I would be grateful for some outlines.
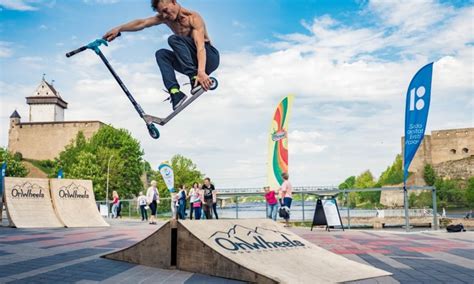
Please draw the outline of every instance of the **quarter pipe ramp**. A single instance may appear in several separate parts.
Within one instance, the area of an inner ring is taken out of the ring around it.
[[[4,194],[7,212],[11,223],[18,228],[63,227],[65,226],[56,216],[51,200],[48,181],[47,179],[17,178],[5,177],[5,190]]]
[[[50,180],[51,195],[55,211],[59,219],[68,227],[97,227],[110,226],[104,220],[100,214],[97,207],[94,195],[92,181],[88,180],[53,179]]]

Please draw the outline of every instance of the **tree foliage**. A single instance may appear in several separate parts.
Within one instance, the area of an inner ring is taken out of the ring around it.
[[[180,186],[184,185],[188,188],[190,188],[194,182],[203,183],[204,174],[198,170],[196,164],[192,160],[181,155],[177,154],[172,157],[170,164],[173,170],[174,178],[175,188],[179,188]],[[159,171],[154,171],[152,170],[150,174],[151,178],[150,180],[154,180],[157,181],[161,197],[168,197],[170,196],[169,192],[161,175]]]
[[[28,173],[28,169],[22,164],[21,159],[21,154],[14,154],[10,153],[6,148],[0,147],[0,167],[6,160],[7,164],[6,173],[5,172],[6,176],[13,177],[24,177],[29,174]]]
[[[474,177],[471,177],[468,181],[468,185],[466,191],[466,199],[468,207],[473,208],[474,208]]]
[[[427,185],[432,186],[435,184],[436,180],[436,174],[431,164],[426,164],[424,168],[423,177]]]
[[[339,185],[339,189],[349,189],[354,188],[355,184],[356,177],[354,176],[349,176],[344,182]]]
[[[391,166],[387,167],[387,168],[381,175],[377,183],[381,185],[379,186],[390,185],[394,185],[399,184],[403,182],[403,168],[402,164],[403,164],[401,155],[399,154],[398,154],[395,159]]]
[[[107,179],[107,171],[110,160],[109,189],[109,199],[113,190],[117,191],[122,198],[129,198],[137,195],[139,191],[143,189],[143,185],[141,177],[145,169],[144,163],[142,159],[143,152],[138,141],[132,137],[128,131],[124,129],[117,129],[110,126],[103,126],[87,141],[83,133],[79,132],[76,139],[61,152],[56,160],[56,167],[55,172],[62,168],[66,178],[89,179],[93,181],[95,194],[97,199],[104,199],[106,195]]]

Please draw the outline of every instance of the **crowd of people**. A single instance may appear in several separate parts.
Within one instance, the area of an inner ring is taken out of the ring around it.
[[[171,205],[172,218],[184,220],[188,217],[187,209],[189,209],[189,219],[193,219],[197,220],[204,219],[219,219],[217,208],[217,191],[215,187],[211,182],[210,178],[206,177],[202,183],[194,182],[191,188],[187,189],[185,185],[180,185],[178,192],[171,192]],[[267,203],[267,217],[275,221],[278,215],[286,221],[286,227],[289,223],[293,187],[290,182],[288,173],[282,173],[283,184],[278,188],[271,188],[268,186],[264,186],[264,196]],[[140,212],[142,221],[149,221],[149,224],[156,225],[156,217],[158,205],[160,202],[160,195],[157,186],[157,182],[153,180],[147,190],[145,196],[142,191],[137,198],[137,210]],[[120,202],[118,194],[114,190],[112,204],[112,214],[114,218],[120,217]]]
[[[183,185],[180,186],[177,192],[171,192],[171,205],[172,218],[184,220],[188,215],[187,211],[189,203],[189,218],[199,220],[203,218],[207,219],[218,218],[217,207],[217,192],[214,185],[211,182],[210,178],[206,177],[202,183],[195,182],[189,190]],[[160,197],[156,181],[152,181],[145,195],[140,191],[137,201],[137,208],[140,212],[142,221],[149,221],[149,224],[156,224],[156,216],[158,204],[160,203]],[[151,211],[149,216],[147,210]]]

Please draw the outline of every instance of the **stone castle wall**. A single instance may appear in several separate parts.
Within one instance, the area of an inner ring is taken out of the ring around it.
[[[79,131],[82,131],[87,139],[92,137],[99,129],[104,124],[98,121],[71,121],[67,122],[44,122],[22,123],[11,123],[9,133],[8,149],[13,153],[20,152],[24,158],[38,160],[54,159],[74,139]]]
[[[425,135],[423,141],[414,157],[410,166],[409,171],[418,174],[422,174],[426,164],[430,164],[435,165],[449,161],[454,161],[467,158],[474,154],[474,128],[465,128],[461,129],[454,129],[448,130],[432,131],[430,135]],[[402,151],[404,148],[404,138],[402,138]]]
[[[466,128],[462,129],[445,130],[437,131],[433,131],[431,135],[431,145],[432,149],[431,154],[432,160],[432,164],[435,165],[443,162],[457,160],[467,158],[474,154],[474,128]]]

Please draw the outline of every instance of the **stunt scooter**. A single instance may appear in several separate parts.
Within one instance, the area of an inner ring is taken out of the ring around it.
[[[205,92],[205,89],[200,86],[195,88],[191,92],[191,97],[188,99],[180,106],[165,118],[162,118],[146,114],[142,108],[134,98],[123,82],[114,70],[104,55],[99,48],[102,45],[108,46],[107,40],[102,39],[98,39],[90,43],[66,54],[66,57],[70,57],[85,50],[90,49],[94,51],[101,59],[122,89],[140,116],[145,122],[149,133],[152,138],[157,139],[161,136],[155,124],[163,126],[166,124],[180,112],[184,109]],[[214,78],[210,76],[211,84],[210,90],[216,89],[218,85],[218,81]]]

